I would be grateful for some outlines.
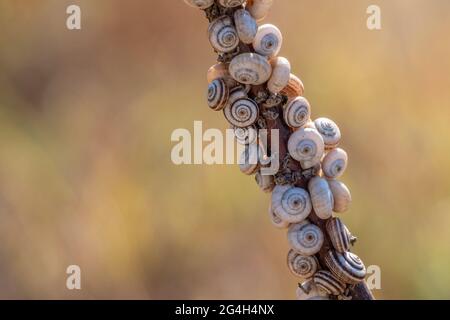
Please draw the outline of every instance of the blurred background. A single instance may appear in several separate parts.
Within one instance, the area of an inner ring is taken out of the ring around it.
[[[273,228],[267,213],[269,196],[260,192],[253,178],[242,175],[236,166],[174,166],[170,160],[172,131],[177,128],[193,129],[193,120],[203,120],[205,128],[228,128],[222,115],[210,111],[205,102],[206,70],[216,61],[206,37],[207,22],[202,12],[188,7],[180,0],[91,0],[4,0],[0,2],[0,298],[53,299],[122,299],[294,299],[297,279],[290,275],[285,262],[288,248],[285,232]],[[343,181],[351,188],[354,199],[351,210],[342,217],[359,240],[355,249],[367,265],[380,265],[382,274],[382,289],[373,291],[378,299],[450,299],[450,52],[450,2],[446,0],[423,1],[419,0],[287,0],[276,1],[266,22],[277,24],[285,36],[281,55],[290,59],[294,73],[303,79],[314,117],[325,116],[337,121],[343,133],[343,145],[351,160]],[[66,7],[72,3],[82,6],[82,31],[66,30]],[[66,268],[73,263],[82,269],[82,291],[66,290]],[[366,8],[375,3],[382,9],[382,31],[368,31]]]

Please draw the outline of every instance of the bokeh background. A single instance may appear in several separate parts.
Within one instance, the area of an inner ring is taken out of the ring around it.
[[[192,129],[194,120],[204,120],[204,128],[228,128],[222,115],[210,111],[205,104],[206,70],[216,61],[206,37],[207,22],[201,11],[187,7],[181,0],[84,0],[4,0],[0,2],[0,298],[52,299],[56,298],[155,299],[295,299],[296,280],[284,265],[288,248],[285,233],[272,227],[267,212],[269,196],[261,193],[251,177],[243,176],[236,166],[174,166],[170,159],[172,131],[177,128]],[[446,0],[344,0],[277,0],[267,21],[278,25],[286,37],[281,55],[290,59],[294,72],[303,79],[314,117],[327,116],[337,121],[343,133],[343,147],[348,151],[351,163],[343,180],[351,188],[354,200],[351,210],[342,217],[359,239],[355,250],[368,265],[380,265],[382,273],[382,289],[374,291],[378,299],[450,298],[450,44],[450,2]],[[66,7],[72,3],[82,6],[82,31],[66,30]],[[82,291],[68,291],[65,286],[67,265],[78,264],[82,271]],[[366,8],[373,3],[382,8],[382,31],[368,31]]]

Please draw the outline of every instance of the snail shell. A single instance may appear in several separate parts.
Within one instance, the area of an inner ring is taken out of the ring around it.
[[[239,38],[236,30],[233,24],[232,19],[228,16],[222,16],[213,21],[210,25],[208,31],[209,36],[209,40],[211,44],[215,50],[221,53],[227,53],[232,51],[238,46],[239,42]]]
[[[324,240],[324,235],[319,227],[306,221],[296,224],[290,225],[288,232],[288,240],[291,247],[297,252],[303,255],[307,256],[311,256],[319,252],[323,244]]]
[[[271,57],[277,56],[281,48],[283,40],[282,34],[280,30],[275,26],[271,24],[266,24],[260,26],[256,35],[253,41],[253,47],[256,52],[264,56]]]
[[[192,7],[198,8],[201,9],[205,9],[213,5],[214,4],[214,0],[184,0],[185,3]]]
[[[247,94],[245,90],[245,89],[240,86],[238,86],[230,90],[230,96],[229,94],[228,104],[232,104],[233,103],[237,100],[243,98],[247,98]]]
[[[331,295],[335,295],[336,296],[341,294],[345,292],[346,286],[343,282],[336,277],[330,272],[326,270],[319,270],[314,276],[313,280],[317,287],[327,293]]]
[[[350,238],[351,236],[347,228],[339,218],[333,218],[328,220],[326,224],[326,229],[334,248],[339,252],[344,253],[350,249],[351,240]]]
[[[316,214],[319,218],[324,220],[329,219],[332,215],[333,208],[334,204],[334,199],[326,179],[316,176],[310,180],[308,186],[311,197],[312,205]]]
[[[264,175],[260,173],[262,172],[258,172],[255,177],[255,179],[258,185],[262,191],[266,193],[270,193],[274,188],[275,186],[274,177],[271,175]]]
[[[319,290],[319,289],[314,282],[313,279],[311,279],[299,285],[296,292],[298,301],[299,300],[329,300],[328,294],[326,294],[323,290]]]
[[[287,125],[293,128],[299,128],[303,127],[310,121],[311,109],[309,102],[305,98],[301,97],[296,97],[296,98],[289,100],[285,106],[284,105],[283,111],[284,119]]]
[[[340,280],[345,283],[350,284],[356,284],[364,280],[366,273],[366,269],[363,263],[359,257],[351,252],[347,252],[341,253],[333,250],[329,250],[324,258],[325,263],[332,273]]]
[[[259,167],[258,154],[258,145],[254,144],[246,146],[242,153],[239,161],[239,165],[241,172],[247,175],[251,175],[255,174]]]
[[[252,53],[244,53],[235,57],[231,62],[229,68],[230,73],[233,78],[237,81],[244,84],[259,85],[264,83],[269,80],[272,70],[271,66],[265,57],[258,54]]]
[[[276,214],[272,209],[272,207],[273,206],[269,205],[269,215],[271,219],[272,223],[276,228],[283,229],[289,227],[289,223],[288,223],[284,221],[279,217]]]
[[[349,190],[345,184],[337,180],[328,180],[328,183],[334,199],[334,206],[333,211],[339,213],[341,213],[347,211],[350,205],[352,200],[350,191]]]
[[[304,256],[298,253],[291,249],[288,254],[287,261],[288,266],[290,270],[294,275],[303,279],[307,279],[312,278],[319,268],[319,264],[317,258],[314,256]]]
[[[258,28],[257,23],[250,13],[244,9],[240,9],[235,12],[234,17],[236,29],[239,37],[242,42],[246,44],[251,44],[255,38]]]
[[[244,4],[245,0],[219,0],[219,4],[223,6],[223,7],[227,7],[230,8],[239,6]]]
[[[255,123],[258,117],[259,113],[259,109],[257,104],[252,100],[248,98],[239,98],[234,101],[226,106],[224,110],[224,114],[226,119],[233,125],[241,128],[250,126]]]
[[[304,92],[304,85],[302,81],[296,76],[294,74],[290,74],[290,78],[287,85],[281,90],[281,94],[288,96],[288,98],[291,98],[299,96],[303,96]]]
[[[341,139],[341,133],[339,128],[334,121],[327,118],[319,118],[314,121],[316,127],[318,131],[322,136],[324,140],[326,150],[330,150],[338,146]]]
[[[228,69],[230,65],[223,63],[218,63],[210,67],[207,73],[207,83],[209,84],[216,79],[220,78],[224,79],[229,89],[230,88],[234,88],[237,84],[237,83],[231,76]]]
[[[332,179],[336,179],[342,176],[346,169],[348,162],[348,158],[347,153],[342,149],[338,148],[330,151],[324,158],[322,164],[322,169],[326,177]]]
[[[305,128],[301,128],[293,133],[290,137],[288,143],[288,149],[289,153],[295,160],[299,161],[301,165],[304,170],[312,167],[318,164],[323,156],[324,150],[324,144],[322,136],[315,129]]]
[[[273,1],[274,0],[248,0],[246,6],[246,8],[257,21],[260,21],[264,19],[268,14],[272,5]]]
[[[286,58],[280,57],[272,58],[271,62],[272,70],[272,74],[268,82],[268,90],[272,93],[278,93],[284,88],[285,88],[289,81],[290,77],[291,66],[289,62]]]
[[[258,133],[257,129],[255,125],[254,125],[247,127],[243,128],[237,127],[233,127],[233,131],[237,141],[239,144],[244,145],[252,144],[256,142]]]
[[[312,208],[310,197],[307,191],[301,188],[294,187],[287,185],[277,185],[274,189],[272,196],[272,207],[276,214],[283,220],[290,223],[298,223],[304,220],[308,217],[311,212]]]
[[[224,80],[220,78],[211,82],[208,87],[207,98],[209,107],[213,110],[218,111],[223,109],[227,103],[229,95],[229,90]]]

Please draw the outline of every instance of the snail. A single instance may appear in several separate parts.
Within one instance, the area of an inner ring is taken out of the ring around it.
[[[296,292],[297,298],[299,300],[329,300],[329,298],[328,294],[324,292],[325,291],[319,289],[312,279],[310,279],[299,285]]]
[[[246,44],[251,44],[255,38],[258,28],[257,22],[255,20],[247,10],[243,9],[238,9],[234,14],[235,26],[239,37],[242,42]]]
[[[230,8],[239,6],[244,4],[245,2],[245,0],[219,0],[219,4],[223,6],[223,7],[227,7]]]
[[[283,113],[284,119],[287,125],[292,128],[299,128],[304,126],[310,121],[311,109],[309,102],[305,98],[301,97],[297,97],[293,99],[290,99],[287,103],[283,108]]]
[[[335,250],[342,253],[346,252],[350,249],[351,241],[351,235],[347,228],[339,218],[333,218],[328,220],[326,224],[326,228],[327,232]]]
[[[255,123],[258,118],[259,114],[259,109],[257,104],[252,100],[248,98],[239,98],[234,101],[226,106],[224,110],[224,114],[226,119],[233,125],[237,127],[247,127]]]
[[[237,86],[230,90],[228,101],[229,106],[230,105],[233,104],[236,100],[244,98],[247,98],[248,96],[245,89],[240,86]]]
[[[242,128],[238,127],[233,127],[233,131],[235,136],[238,143],[242,145],[246,145],[255,143],[257,140],[257,134],[258,136],[257,127],[254,125],[251,126]]]
[[[201,9],[206,9],[208,8],[214,4],[214,0],[184,0],[185,3],[192,7],[193,7]]]
[[[304,85],[302,81],[296,76],[294,74],[290,74],[290,77],[287,85],[281,90],[281,94],[288,96],[288,98],[293,98],[299,96],[303,96],[304,92]]]
[[[366,274],[366,270],[364,265],[360,258],[356,255],[350,252],[341,253],[333,250],[329,250],[325,256],[324,259],[326,265],[335,276],[340,280],[348,284],[356,284],[364,280]]]
[[[229,90],[224,80],[219,78],[210,83],[208,87],[207,98],[209,107],[213,110],[217,111],[222,110],[225,106],[228,100],[229,94]]]
[[[350,206],[352,199],[351,194],[349,190],[345,184],[337,180],[328,180],[328,183],[334,199],[334,204],[333,211],[339,213],[341,213],[347,211],[349,206]]]
[[[237,83],[231,76],[228,69],[230,65],[223,63],[218,63],[210,67],[207,73],[207,83],[209,84],[216,79],[220,78],[224,79],[229,89],[230,88],[234,88],[237,84]]]
[[[267,87],[270,92],[275,94],[280,92],[284,88],[285,88],[289,81],[290,77],[291,66],[289,62],[286,58],[280,57],[274,58],[270,61],[272,68],[272,74],[268,82]]]
[[[290,137],[288,141],[288,149],[289,153],[295,160],[299,161],[301,165],[304,170],[312,167],[318,164],[323,156],[324,150],[324,142],[322,136],[315,129],[305,128],[301,128],[293,133]]]
[[[277,228],[282,229],[288,228],[290,224],[286,222],[281,219],[276,214],[272,209],[272,207],[273,206],[269,205],[269,215],[271,219],[272,224]]]
[[[336,148],[327,153],[323,160],[322,164],[322,168],[324,175],[328,178],[332,179],[336,179],[343,175],[346,169],[348,161],[348,157],[346,152],[340,148]]]
[[[319,268],[319,262],[315,256],[304,256],[296,252],[295,250],[291,249],[288,254],[287,261],[288,266],[290,270],[294,275],[303,279],[307,279],[312,278]]]
[[[308,217],[311,212],[312,208],[310,197],[307,191],[301,188],[294,187],[287,185],[278,185],[274,188],[271,201],[274,212],[283,220],[290,223],[296,223],[300,222],[304,220]]]
[[[256,52],[264,56],[271,57],[277,56],[281,48],[283,39],[281,31],[275,26],[271,24],[264,24],[266,25],[261,25],[258,29],[257,33],[253,41],[253,47]]]
[[[314,121],[316,127],[318,131],[322,136],[324,140],[326,150],[330,150],[338,146],[341,139],[341,135],[340,130],[336,123],[329,119],[325,118],[319,118]]]
[[[293,224],[289,227],[288,234],[288,240],[291,247],[297,252],[301,254],[306,256],[310,256],[315,254],[319,252],[322,246],[324,241],[324,237],[323,233],[319,227],[306,221],[297,224]]]
[[[257,21],[261,21],[262,20],[266,17],[269,12],[273,2],[273,0],[247,0],[246,8]]]
[[[271,175],[264,175],[260,173],[262,172],[257,172],[255,179],[258,185],[262,191],[266,193],[270,193],[274,188],[275,186],[274,177]]]
[[[243,53],[232,59],[229,67],[229,71],[232,77],[237,81],[241,83],[246,84],[257,85],[262,84],[269,80],[272,72],[271,66],[265,57],[255,53]]]
[[[327,293],[336,296],[341,294],[345,292],[346,286],[343,282],[336,277],[330,272],[326,270],[319,270],[314,276],[313,280],[317,287]]]
[[[251,175],[255,174],[259,167],[258,154],[258,145],[254,144],[246,146],[241,155],[239,162],[239,167],[242,173],[243,173],[247,175]]]
[[[239,42],[239,38],[236,30],[233,24],[232,19],[228,16],[221,16],[212,22],[208,28],[209,40],[212,46],[217,52],[222,53],[227,53],[232,51],[238,46]]]
[[[333,208],[334,204],[334,199],[326,179],[316,176],[311,179],[308,184],[308,188],[311,196],[311,200],[313,208],[315,213],[319,218],[324,220],[329,219],[332,215]]]

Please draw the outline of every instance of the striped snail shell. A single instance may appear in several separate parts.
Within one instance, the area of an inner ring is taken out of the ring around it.
[[[185,3],[192,7],[198,8],[200,9],[204,9],[208,8],[214,4],[214,0],[184,0]]]
[[[231,76],[228,69],[229,68],[229,64],[223,63],[220,62],[210,67],[207,73],[207,83],[209,84],[216,79],[220,78],[224,79],[229,89],[230,88],[234,88],[237,84],[237,83]]]
[[[350,284],[356,284],[364,280],[366,273],[366,269],[363,263],[360,258],[356,255],[348,251],[343,253],[338,252],[333,250],[329,250],[324,258],[325,263],[332,273],[340,280],[345,283]]]
[[[231,76],[237,81],[244,84],[259,85],[264,83],[269,80],[272,70],[271,66],[265,57],[255,53],[243,53],[233,58],[230,64],[229,69]]]
[[[273,210],[271,205],[269,205],[269,215],[271,219],[272,224],[277,228],[282,229],[289,227],[289,223],[284,221],[279,217],[276,214]]]
[[[307,191],[301,188],[294,187],[287,185],[277,185],[273,190],[271,202],[272,202],[272,207],[276,214],[283,220],[290,223],[298,223],[304,220],[308,217],[311,212],[312,208],[310,197]]]
[[[233,24],[232,19],[228,16],[222,16],[213,21],[210,25],[208,31],[209,36],[209,40],[213,48],[218,52],[223,53],[227,53],[232,51],[238,46],[239,42],[239,38],[236,30]]]
[[[228,104],[232,104],[233,103],[237,100],[242,98],[246,98],[248,97],[246,92],[245,89],[240,86],[237,86],[230,90],[230,92],[228,100]]]
[[[311,256],[319,252],[323,244],[324,240],[324,235],[319,227],[306,221],[296,224],[290,225],[288,232],[288,240],[291,247],[297,252],[303,255],[307,256]]]
[[[219,3],[221,6],[230,8],[239,6],[244,4],[245,0],[219,0]]]
[[[238,143],[242,145],[246,145],[255,143],[257,139],[258,133],[257,129],[255,125],[254,125],[247,127],[243,128],[237,127],[233,127],[233,131],[235,136]]]
[[[238,9],[234,14],[235,25],[237,30],[238,35],[241,41],[246,44],[251,44],[256,35],[258,28],[257,23],[250,13],[244,9]]]
[[[350,249],[351,241],[351,236],[347,228],[339,218],[333,218],[328,220],[326,224],[326,229],[335,250],[342,253],[346,252]]]
[[[260,21],[264,19],[268,14],[272,5],[273,1],[274,0],[247,0],[246,8],[257,21]]]
[[[336,296],[341,294],[345,292],[346,286],[343,282],[336,277],[330,272],[326,270],[319,270],[314,276],[313,280],[317,287],[327,293]]]
[[[303,96],[304,92],[304,85],[302,81],[296,76],[294,74],[290,74],[290,78],[287,85],[281,90],[281,93],[291,98],[299,96]]]
[[[333,211],[339,213],[341,213],[347,211],[351,203],[352,199],[351,194],[349,190],[345,184],[337,180],[328,180],[328,183],[334,199],[334,206]]]
[[[258,185],[262,191],[266,193],[270,193],[274,188],[275,186],[274,177],[271,175],[264,175],[260,173],[262,172],[257,172],[255,179]]]
[[[329,219],[332,215],[333,208],[334,204],[334,199],[326,179],[316,176],[310,180],[308,186],[311,197],[311,200],[314,211],[319,218],[324,220]]]
[[[327,118],[319,118],[314,121],[316,127],[318,131],[322,136],[324,140],[326,150],[330,150],[338,146],[341,139],[341,133],[339,128],[334,121]]]
[[[207,98],[209,107],[213,110],[218,111],[223,109],[227,103],[229,95],[229,90],[226,84],[224,79],[219,78],[211,82],[208,87]]]
[[[323,155],[324,151],[324,144],[322,136],[315,129],[305,128],[301,128],[293,133],[290,137],[288,143],[288,149],[289,153],[295,160],[299,161],[301,165],[304,170],[312,167],[319,163]]]
[[[256,52],[264,56],[271,57],[277,56],[281,48],[283,40],[282,34],[280,30],[275,26],[271,24],[266,24],[260,26],[256,35],[253,41],[253,47]]]
[[[248,98],[239,98],[234,101],[226,106],[224,110],[224,114],[226,119],[233,125],[241,128],[250,126],[255,123],[258,118],[259,114],[259,110],[258,106],[255,101]]]
[[[258,145],[254,144],[251,144],[246,146],[242,153],[239,161],[239,165],[241,172],[247,175],[251,175],[255,174],[259,167],[258,154]]]
[[[346,152],[340,148],[336,148],[327,153],[323,160],[322,165],[322,169],[326,177],[332,179],[336,179],[342,176],[346,169],[348,161],[348,157]]]
[[[305,126],[310,119],[311,112],[311,108],[309,102],[305,98],[301,97],[297,97],[289,100],[283,109],[283,113],[284,119],[286,123],[289,127],[295,128],[299,128]]]
[[[297,298],[299,300],[329,300],[329,295],[322,290],[319,290],[319,289],[312,279],[310,279],[299,285],[296,292]]]
[[[317,258],[314,256],[304,256],[296,252],[295,250],[291,249],[288,254],[287,261],[288,266],[290,270],[294,275],[303,279],[307,279],[312,278],[319,268],[319,264]]]
[[[267,85],[270,92],[275,94],[280,92],[284,88],[285,88],[289,81],[290,77],[291,66],[289,62],[286,58],[280,57],[274,58],[270,61],[272,68],[272,74],[269,80]]]

